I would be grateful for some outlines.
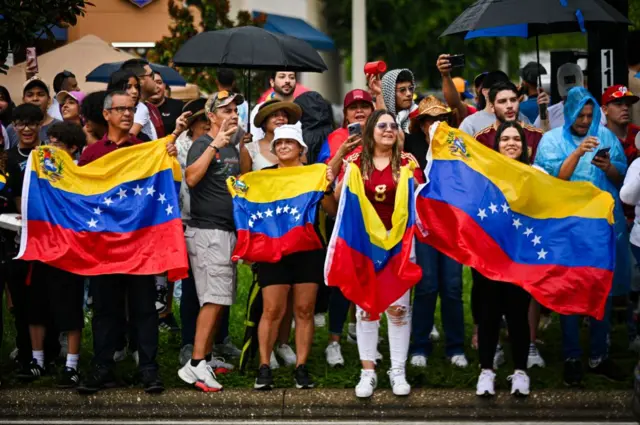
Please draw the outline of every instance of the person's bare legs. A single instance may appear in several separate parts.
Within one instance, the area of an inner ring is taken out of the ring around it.
[[[288,294],[290,290],[290,285],[272,285],[262,288],[263,306],[263,310],[258,329],[258,336],[260,356],[260,365],[269,365],[272,351],[278,335],[280,324],[285,314]]]
[[[304,284],[297,284],[293,286],[294,300],[294,313],[296,322],[295,335],[297,362],[296,367],[305,364],[311,351],[311,347],[313,342],[314,326],[314,312],[318,285],[313,283],[306,283]]]
[[[208,303],[201,307],[196,324],[196,329],[192,359],[197,360],[205,359],[205,356],[211,352],[216,321],[224,307],[224,306]]]
[[[288,299],[284,316],[279,326],[279,331],[277,339],[278,344],[280,345],[289,343],[290,336],[292,327],[293,309],[293,291],[289,291]]]
[[[31,343],[33,351],[44,351],[44,341],[46,329],[45,326],[39,325],[30,325],[29,327]]]

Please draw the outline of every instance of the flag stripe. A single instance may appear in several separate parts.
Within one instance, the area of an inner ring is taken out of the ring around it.
[[[36,172],[32,170],[29,186],[29,201],[28,220],[49,221],[53,225],[80,232],[130,232],[168,222],[180,216],[177,194],[180,182],[175,182],[172,170],[167,169],[150,177],[124,183],[104,193],[92,195],[83,195],[62,190],[53,186],[49,180],[37,176]],[[135,194],[134,188],[142,188],[140,196]],[[122,190],[126,196],[121,199],[118,193]],[[96,206],[102,211],[99,215],[94,212]],[[162,194],[167,199],[163,202],[159,201]],[[108,198],[112,201],[108,206],[105,202]],[[146,189],[152,188],[156,191],[152,193]],[[170,205],[171,212],[166,211]]]
[[[508,211],[504,213],[503,205],[509,206],[502,191],[489,179],[461,161],[433,160],[429,176],[430,183],[420,192],[417,202],[422,204],[418,209],[426,213],[420,217],[427,230],[435,225],[459,228],[470,238],[476,238],[475,234],[450,217],[437,219],[435,223],[425,217],[434,218],[429,208],[433,208],[434,202],[429,202],[429,199],[449,204],[456,216],[463,214],[478,225],[473,231],[479,231],[488,235],[513,262],[543,265],[556,265],[568,267],[590,267],[613,270],[614,256],[611,250],[601,248],[611,241],[609,246],[613,248],[611,227],[606,219],[575,217],[539,219]],[[546,258],[540,258],[541,250],[547,251]],[[496,212],[492,212],[489,205],[496,205]],[[479,205],[487,218],[480,218],[481,211]],[[534,245],[535,237],[539,237],[538,243]],[[437,231],[448,231],[439,227]],[[490,252],[484,248],[481,252]]]
[[[315,222],[318,202],[324,197],[324,192],[311,191],[292,198],[266,203],[257,203],[238,196],[234,197],[234,217],[237,230],[249,230],[255,233],[261,233],[271,238],[277,238],[286,235],[293,228]]]
[[[47,146],[56,160],[63,164],[62,178],[52,183],[52,186],[66,191],[88,196],[101,194],[130,181],[149,178],[160,172],[168,171],[172,173],[174,181],[181,181],[181,171],[177,160],[167,155],[165,146],[168,141],[173,141],[173,135],[165,138],[124,148],[118,149],[94,161],[88,166],[77,166],[69,155],[59,150]],[[40,175],[43,175],[42,164],[39,159],[38,152],[34,151],[35,156],[31,166],[31,171],[40,171]],[[91,180],[91,184],[85,183]]]
[[[430,230],[424,241],[462,263],[482,271],[488,278],[496,280],[507,280],[521,286],[537,300],[549,308],[561,314],[583,314],[587,312],[596,317],[602,317],[613,275],[612,271],[597,267],[577,266],[569,267],[546,263],[540,264],[526,264],[513,262],[497,243],[485,232],[476,221],[463,211],[441,202],[419,197],[417,202],[421,217],[428,225]],[[581,251],[579,256],[588,257],[593,253]],[[607,285],[593,284],[598,282],[608,282]],[[478,255],[474,253],[486,253],[486,255]],[[607,241],[602,241],[603,247]]]
[[[345,202],[350,208],[350,213],[341,215],[342,223],[337,230],[339,238],[353,250],[366,257],[375,265],[375,271],[381,270],[392,256],[397,254],[401,249],[402,245],[402,241],[395,245],[391,250],[387,250],[378,246],[372,242],[367,231],[364,220],[360,202],[358,196],[353,193],[347,188],[342,196],[345,196]]]
[[[241,259],[253,262],[277,262],[283,256],[298,252],[322,249],[323,245],[317,236],[313,223],[308,223],[303,226],[297,226],[293,228],[285,234],[276,238],[273,238],[263,234],[247,230],[237,230],[238,240],[232,258],[233,262]]]
[[[163,273],[169,270],[169,279],[173,281],[187,277],[187,260],[181,218],[175,218],[170,221],[154,226],[126,233],[100,232],[79,232],[61,227],[44,221],[28,220],[28,231],[30,235],[46,235],[46,237],[30,238],[21,260],[37,260],[79,275],[90,276],[108,274],[154,275]]]
[[[458,130],[439,126],[435,136],[439,139],[433,145],[432,157],[436,160],[448,160],[464,164],[491,182],[504,193],[513,211],[541,219],[575,216],[587,218],[599,218],[606,217],[613,224],[612,196],[608,193],[600,190],[590,183],[564,181],[533,169],[528,165],[518,162],[496,152],[473,139],[462,142],[461,134]],[[456,145],[470,155],[462,159],[459,150],[455,153],[450,149]],[[544,197],[535,195],[544,192]],[[532,198],[536,199],[535,203],[530,202]],[[588,198],[590,202],[584,203]]]

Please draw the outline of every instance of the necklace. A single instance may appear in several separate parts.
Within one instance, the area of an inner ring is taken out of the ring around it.
[[[23,157],[28,158],[29,156],[29,154],[26,154],[22,153],[21,149],[18,146],[18,150],[17,148],[19,154]]]

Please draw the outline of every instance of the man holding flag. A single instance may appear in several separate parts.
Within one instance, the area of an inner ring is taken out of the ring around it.
[[[140,274],[143,270],[134,266],[129,274],[101,274],[91,278],[91,291],[93,299],[94,370],[79,384],[78,391],[83,394],[92,394],[102,389],[116,386],[114,372],[114,354],[122,320],[126,313],[125,299],[128,298],[129,316],[138,337],[139,369],[145,391],[149,393],[158,393],[164,391],[164,386],[158,374],[158,367],[156,360],[158,345],[158,317],[155,308],[155,300],[156,294],[153,273]],[[100,160],[104,156],[124,148],[140,145],[141,141],[129,133],[132,126],[135,109],[134,101],[127,93],[115,91],[105,97],[103,114],[108,124],[108,130],[103,139],[85,149],[80,158],[79,165],[86,166],[95,161],[101,161],[94,168],[109,166],[109,162]],[[146,199],[156,198],[160,201],[153,184],[146,188],[144,196],[138,183],[133,194],[123,187],[115,194],[119,196],[105,196],[100,206],[93,209],[93,214],[87,225],[89,230],[102,225],[101,220],[106,220],[109,208],[117,209],[117,205],[110,206],[118,202],[134,201],[142,196]],[[170,156],[175,156],[177,152],[174,143],[176,136],[186,128],[186,114],[178,119],[174,133],[166,138],[166,149]],[[101,259],[108,265],[112,252],[105,252],[106,258]],[[105,180],[109,179],[110,175],[105,173],[98,178]],[[148,238],[144,241],[134,243],[153,244]],[[143,215],[151,212],[144,209],[138,209]],[[138,158],[132,156],[126,163]],[[96,251],[101,247],[99,242],[95,247]],[[173,243],[167,238],[166,244]],[[122,238],[122,242],[127,243],[127,239]],[[117,222],[114,227],[123,225]],[[175,217],[179,219],[179,211]]]
[[[540,144],[535,164],[541,166],[550,174],[564,180],[590,182],[598,188],[611,194],[615,201],[614,215],[615,219],[616,248],[615,267],[612,290],[607,301],[604,316],[601,320],[592,320],[590,325],[591,339],[591,350],[588,371],[615,380],[622,380],[627,377],[615,365],[608,356],[608,337],[610,330],[611,295],[628,293],[630,278],[629,237],[618,189],[622,182],[627,169],[627,162],[621,143],[611,131],[600,125],[601,111],[597,102],[587,90],[577,86],[569,91],[564,106],[564,125],[545,134]],[[581,321],[578,315],[562,315],[561,322],[563,337],[563,349],[565,361],[564,380],[567,385],[576,386],[582,382],[583,371],[580,359],[582,355],[579,338]]]

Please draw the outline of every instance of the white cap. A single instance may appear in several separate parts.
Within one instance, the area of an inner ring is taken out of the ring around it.
[[[296,125],[287,124],[279,127],[274,130],[274,138],[271,143],[270,148],[271,152],[275,155],[275,142],[280,139],[287,139],[296,140],[300,144],[303,149],[303,153],[306,154],[308,150],[307,146],[303,140],[302,133],[301,129]]]
[[[572,63],[566,63],[558,68],[557,75],[559,95],[563,98],[567,96],[569,90],[575,87],[584,87],[584,77],[583,72],[579,65]]]

